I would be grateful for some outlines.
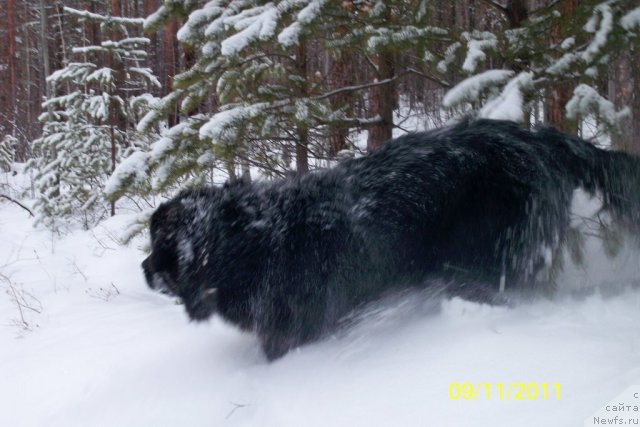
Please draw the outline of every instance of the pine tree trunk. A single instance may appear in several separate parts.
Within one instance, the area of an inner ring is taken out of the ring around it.
[[[640,54],[638,53],[640,49],[640,45],[636,44],[630,46],[628,50],[621,55],[622,56],[611,64],[608,75],[608,98],[613,102],[617,109],[621,109],[625,106],[629,107],[631,115],[623,121],[618,134],[612,135],[613,144],[618,148],[638,154],[640,154]]]
[[[577,123],[567,118],[565,114],[565,107],[573,95],[573,88],[574,82],[558,82],[550,85],[546,88],[545,111],[545,123],[565,132],[575,132],[577,129]],[[564,39],[566,31],[564,27],[566,24],[565,20],[574,15],[576,8],[576,0],[566,0],[561,3],[563,19],[558,21],[557,26],[552,30],[550,43],[554,44],[558,44]]]
[[[6,0],[6,19],[7,31],[6,35],[7,51],[7,66],[8,78],[5,84],[7,89],[6,110],[6,117],[10,124],[14,124],[16,116],[16,90],[17,86],[16,71],[17,66],[16,45],[16,19],[15,0]],[[14,125],[12,125],[11,134],[15,132]]]
[[[392,81],[388,83],[376,86],[371,90],[371,111],[370,116],[379,118],[380,122],[371,126],[368,132],[367,148],[369,152],[373,151],[392,138],[392,131],[394,126],[393,119],[393,112],[397,102],[395,85]],[[395,73],[395,56],[393,51],[389,50],[385,51],[377,55],[378,81],[382,81],[393,78]]]
[[[306,123],[298,123],[297,126],[296,156],[296,174],[306,174],[309,170],[308,154],[309,140],[309,135],[308,128]],[[306,42],[301,40],[297,50],[296,61],[296,66],[298,75],[301,79],[302,84],[300,88],[300,96],[304,97],[308,95],[307,55]]]
[[[22,138],[21,142],[19,145],[20,149],[16,152],[15,157],[20,161],[24,161],[28,158],[28,154],[30,150],[29,145],[32,139],[31,134],[33,120],[32,115],[33,104],[32,103],[32,87],[31,44],[30,36],[25,28],[24,46],[24,54],[25,63],[24,80],[21,78],[21,83],[26,82],[25,89],[24,102],[19,103],[23,105],[24,117],[25,122],[21,125],[24,127],[24,136],[27,138]],[[23,2],[25,16],[28,16],[28,4]]]
[[[164,60],[163,62],[165,79],[164,84],[165,90],[169,93],[173,90],[172,83],[173,78],[175,77],[178,66],[178,56],[176,52],[175,42],[177,29],[177,23],[175,18],[171,18],[165,26],[163,30],[163,48]],[[178,123],[178,115],[176,110],[168,113],[168,126],[172,127]]]
[[[309,170],[308,155],[308,151],[309,135],[306,129],[299,128],[297,132],[298,138],[296,145],[296,174],[306,174]]]
[[[110,102],[109,126],[111,143],[111,173],[115,172],[117,157],[117,143],[116,130],[119,129],[124,133],[126,129],[122,129],[121,120],[119,120],[119,115],[114,102]],[[123,65],[110,52],[109,57],[109,66],[114,73],[117,74],[116,81],[123,81]],[[111,8],[112,16],[121,16],[121,5],[120,0],[111,0]],[[111,40],[117,41],[122,38],[118,31],[114,29],[111,33]],[[111,216],[115,216],[115,200],[110,201]],[[109,95],[112,100],[116,95],[116,93],[110,93]]]
[[[329,90],[333,90],[353,84],[354,75],[352,55],[349,51],[343,48],[332,59],[330,83]],[[329,133],[328,157],[335,158],[338,153],[347,147],[347,139],[349,132],[349,128],[347,125],[335,124],[330,126]],[[349,118],[352,114],[353,94],[350,92],[343,92],[331,98],[331,105],[333,110],[343,109]],[[346,29],[341,32],[346,33]]]

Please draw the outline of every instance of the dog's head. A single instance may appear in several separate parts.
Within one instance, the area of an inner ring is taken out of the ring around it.
[[[151,253],[141,264],[148,286],[154,290],[179,297],[183,302],[192,320],[205,320],[215,311],[217,290],[206,278],[203,267],[202,256],[209,257],[205,249],[197,252],[195,248],[202,246],[197,242],[206,230],[199,229],[206,223],[201,217],[198,223],[198,210],[203,208],[197,204],[211,195],[204,195],[199,192],[186,192],[172,200],[161,205],[152,215],[150,225]]]
[[[178,264],[176,231],[179,225],[181,214],[179,207],[176,203],[172,201],[161,205],[152,215],[150,228],[152,252],[142,263],[142,267],[148,286],[152,289],[160,292],[178,296],[180,292],[178,284]]]

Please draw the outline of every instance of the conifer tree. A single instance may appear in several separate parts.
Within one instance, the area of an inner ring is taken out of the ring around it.
[[[16,138],[11,135],[6,135],[4,138],[0,139],[0,170],[7,171],[11,169],[15,154],[15,147],[18,142],[17,138]]]
[[[65,13],[79,21],[88,21],[100,25],[101,43],[72,47],[73,61],[46,78],[56,96],[44,100],[42,117],[43,135],[32,144],[36,156],[28,165],[35,173],[34,182],[39,195],[35,205],[38,221],[57,229],[65,221],[76,219],[86,228],[114,211],[114,203],[109,204],[103,194],[103,186],[124,154],[146,147],[145,139],[135,131],[134,124],[139,116],[147,110],[153,99],[147,92],[160,85],[149,69],[144,66],[149,39],[135,35],[141,31],[142,19],[107,16],[65,7]]]
[[[321,159],[328,153],[337,154],[328,143],[333,128],[357,128],[378,129],[375,146],[389,137],[393,124],[392,110],[397,106],[397,91],[394,84],[399,76],[393,62],[401,49],[417,48],[422,51],[430,39],[443,37],[444,30],[427,25],[424,1],[398,2],[342,2],[327,0],[260,2],[249,0],[216,0],[199,7],[196,1],[168,1],[146,21],[146,28],[151,31],[173,17],[187,20],[178,33],[179,42],[197,58],[192,66],[174,79],[172,90],[140,124],[141,130],[167,121],[167,115],[177,107],[181,114],[180,122],[167,130],[148,153],[145,173],[152,179],[154,191],[161,192],[173,186],[201,183],[208,170],[220,164],[226,165],[231,180],[235,179],[238,158],[257,167],[267,176],[285,175],[291,172],[303,173],[317,165],[309,164],[309,159]],[[312,65],[313,56],[324,52],[345,62],[344,51],[363,52],[371,79],[357,84],[343,78],[338,86],[332,85],[325,69]],[[352,106],[354,102],[374,106],[369,115],[359,115]],[[349,94],[351,103],[345,102],[344,94]],[[123,164],[123,169],[134,170],[129,165]],[[131,162],[141,164],[139,157]]]
[[[509,119],[524,122],[535,120],[553,125],[570,132],[577,131],[577,123],[591,117],[596,120],[600,133],[615,136],[619,129],[620,121],[629,113],[626,108],[616,111],[612,102],[606,98],[607,91],[605,79],[609,63],[627,48],[638,50],[640,29],[639,20],[640,8],[633,8],[631,2],[618,0],[604,1],[590,0],[576,4],[572,2],[555,2],[550,6],[527,10],[525,1],[515,1],[519,8],[502,7],[496,2],[492,3],[502,16],[502,23],[495,32],[462,31],[445,51],[445,55],[434,64],[443,75],[461,70],[466,78],[448,92],[443,101],[445,107],[467,114],[473,112],[483,117]]]

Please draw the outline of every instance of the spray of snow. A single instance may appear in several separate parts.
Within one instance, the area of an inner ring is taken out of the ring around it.
[[[613,262],[602,255],[601,241],[588,240],[584,265],[571,266],[557,279],[559,296],[509,307],[484,305],[456,299],[444,301],[426,293],[410,292],[368,307],[347,328],[320,342],[302,347],[271,364],[266,361],[254,336],[237,330],[216,318],[205,324],[188,323],[182,305],[147,289],[139,264],[146,255],[141,249],[147,240],[135,240],[126,248],[117,242],[130,218],[121,215],[110,219],[97,228],[53,239],[48,231],[34,228],[24,209],[0,201],[0,349],[0,402],[0,426],[209,426],[214,425],[283,427],[347,425],[368,427],[429,424],[441,426],[498,426],[553,427],[576,426],[631,384],[640,384],[638,328],[640,317],[640,291],[633,286],[640,277],[638,252],[629,247]],[[511,403],[497,398],[496,384],[518,381],[561,385],[561,397]],[[481,395],[474,401],[451,400],[448,390],[452,383],[491,384],[491,398]],[[595,214],[599,207],[598,201],[579,191],[575,198],[575,216]],[[18,189],[17,178],[5,173],[0,180]]]

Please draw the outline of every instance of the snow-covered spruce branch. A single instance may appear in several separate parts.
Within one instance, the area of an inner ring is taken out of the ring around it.
[[[319,116],[313,115],[313,119],[320,125],[338,125],[354,127],[365,128],[381,124],[383,120],[380,114],[370,118],[343,118],[339,119],[327,120]]]
[[[64,5],[64,10],[65,12],[78,17],[109,24],[109,23],[113,23],[129,25],[142,25],[146,22],[144,18],[132,18],[113,16],[106,16],[94,13],[85,10],[81,10],[75,9]]]

